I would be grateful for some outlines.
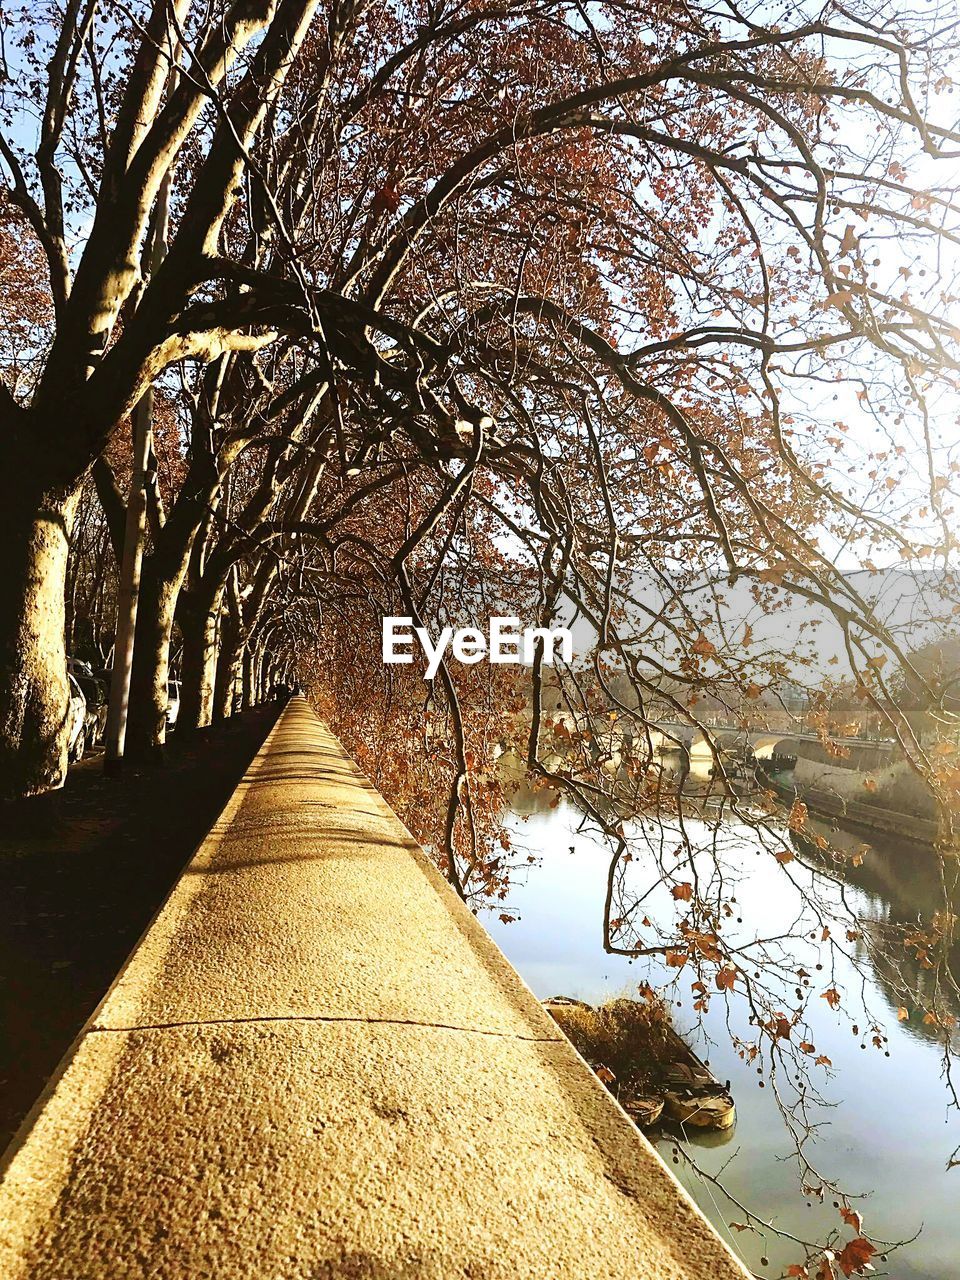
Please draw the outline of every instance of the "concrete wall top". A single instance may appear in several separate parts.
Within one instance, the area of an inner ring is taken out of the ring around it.
[[[634,1280],[738,1280],[748,1275],[408,834],[301,698],[288,706],[225,810],[9,1151],[0,1191],[0,1275],[9,1280],[320,1280],[325,1277]]]

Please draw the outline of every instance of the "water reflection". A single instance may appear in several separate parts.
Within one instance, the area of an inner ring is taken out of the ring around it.
[[[932,850],[894,839],[866,844],[863,837],[848,833],[825,821],[810,820],[810,836],[824,835],[832,848],[849,855],[862,855],[862,861],[850,859],[842,865],[843,881],[858,888],[857,915],[870,930],[877,945],[869,950],[858,945],[858,953],[872,964],[873,976],[891,1012],[895,1015],[904,1002],[904,991],[916,992],[925,1008],[933,1002],[933,973],[918,961],[915,950],[902,946],[903,931],[920,920],[929,921],[944,905],[941,863]],[[937,1042],[940,1032],[918,1016],[904,1023],[904,1033]],[[830,855],[820,853],[813,839],[791,832],[792,843],[810,859],[830,862]],[[953,992],[941,992],[941,1001],[956,1019],[960,1013],[960,1003]],[[953,946],[948,960],[953,973],[960,972],[960,946]],[[954,1048],[960,1047],[960,1033],[953,1036]]]
[[[907,952],[885,961],[874,945],[859,943],[855,958],[870,960],[865,980],[853,962],[840,963],[830,979],[851,999],[859,992],[875,1016],[882,1015],[887,1042],[878,1050],[839,1013],[815,999],[810,1021],[818,1052],[830,1058],[832,1069],[818,1068],[825,1105],[817,1110],[818,1127],[809,1155],[828,1177],[868,1198],[859,1206],[870,1234],[894,1241],[923,1230],[919,1240],[877,1268],[905,1280],[953,1280],[960,1271],[960,1251],[955,1222],[960,1170],[946,1173],[944,1166],[958,1139],[941,1075],[941,1050],[914,1010],[906,1023],[896,1020],[903,982],[922,980],[925,973]],[[660,987],[676,974],[651,961],[606,955],[602,946],[602,913],[607,854],[601,843],[584,830],[578,812],[549,793],[520,788],[509,824],[516,843],[541,858],[510,896],[518,921],[505,926],[493,916],[484,920],[494,938],[540,997],[564,993],[591,1001],[630,991],[644,979]],[[720,1078],[730,1078],[739,1113],[733,1143],[714,1146],[699,1142],[695,1158],[709,1174],[721,1172],[731,1193],[780,1227],[806,1237],[823,1237],[840,1222],[832,1201],[805,1200],[798,1192],[791,1142],[770,1089],[733,1049],[726,1024],[750,1036],[744,1009],[715,1000],[701,1024],[691,1009],[688,983],[676,988],[675,1021],[700,1038],[698,1049]],[[860,866],[845,865],[845,884],[835,890],[814,872],[803,872],[825,897],[843,892],[858,915],[879,932],[928,914],[940,904],[938,869],[933,855],[893,842],[873,844]],[[786,879],[770,857],[758,857],[755,832],[730,824],[724,831],[726,856],[746,872],[737,892],[745,930],[774,932],[795,910]],[[796,1248],[770,1239],[764,1244],[727,1226],[741,1216],[711,1185],[683,1172],[683,1165],[675,1167],[703,1208],[752,1269],[775,1276],[798,1259]],[[834,843],[854,851],[864,842],[822,827]],[[671,1142],[667,1137],[659,1145],[669,1160]],[[771,1265],[759,1266],[765,1253]]]

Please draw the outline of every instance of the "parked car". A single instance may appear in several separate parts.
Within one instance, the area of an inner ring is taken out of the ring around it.
[[[105,682],[93,676],[76,675],[75,678],[84,695],[86,703],[85,729],[87,750],[97,746],[102,742],[105,731],[108,711],[108,690]]]
[[[169,731],[175,728],[177,723],[180,706],[180,697],[181,685],[179,681],[171,679],[168,683],[168,702],[166,722],[167,731]]]
[[[86,743],[86,717],[87,709],[85,696],[76,678],[68,672],[69,691],[68,714],[68,759],[73,762],[82,759]]]

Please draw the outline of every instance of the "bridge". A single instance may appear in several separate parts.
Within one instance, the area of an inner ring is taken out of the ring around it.
[[[301,698],[286,708],[223,812],[5,1155],[0,1188],[0,1275],[9,1280],[316,1280],[332,1277],[433,1280],[470,1276],[480,1280],[744,1280],[748,1275],[626,1115],[581,1059],[385,803]]]
[[[701,729],[689,723],[659,721],[648,725],[646,731],[655,754],[662,755],[686,750],[692,763],[713,763],[713,744],[728,750],[749,745],[757,756],[769,756],[777,752],[788,755],[796,753],[797,746],[802,743],[819,744],[822,740],[817,733],[795,730],[782,731],[760,727],[746,729],[734,726],[706,725]],[[608,753],[614,768],[619,763],[622,742],[642,737],[644,731],[626,715],[599,730],[593,729],[591,739],[595,753]],[[862,761],[867,759],[869,768],[879,767],[893,753],[895,744],[891,740],[850,737],[838,740],[844,748],[856,753],[854,760],[862,767]],[[551,712],[550,718],[554,723],[561,722],[572,736],[579,730],[576,719],[567,710]]]
[[[722,745],[733,742],[749,744],[757,754],[769,754],[774,750],[781,750],[788,754],[792,745],[802,742],[819,743],[823,740],[818,733],[792,730],[781,731],[763,728],[744,729],[733,726],[706,726],[708,732]],[[665,741],[673,741],[681,743],[689,749],[697,743],[706,743],[705,733],[689,724],[660,722],[656,727],[663,735]],[[846,737],[838,740],[845,748],[862,747],[884,754],[891,752],[895,745],[892,740],[855,737]]]

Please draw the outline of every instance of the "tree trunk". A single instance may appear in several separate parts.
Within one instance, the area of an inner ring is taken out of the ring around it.
[[[255,706],[257,701],[255,684],[256,656],[253,646],[248,642],[243,651],[242,660],[242,710],[248,710]]]
[[[241,637],[235,619],[228,614],[221,620],[221,637],[215,681],[213,716],[215,722],[220,722],[228,718],[233,712],[234,692],[239,672],[241,656]]]
[[[143,570],[137,614],[127,727],[124,755],[131,762],[152,762],[161,759],[165,741],[168,704],[169,652],[179,584],[179,580],[172,582],[162,575],[158,575],[146,560]]]
[[[0,581],[3,585],[4,607],[0,615],[0,794],[11,797],[35,794],[63,785],[67,765],[68,691],[64,630],[66,570],[72,525],[80,487],[38,493],[30,488],[28,477],[19,472],[4,477],[0,492],[0,505],[4,518],[4,531],[0,543]]]
[[[181,696],[178,730],[187,732],[207,728],[212,722],[219,639],[219,618],[221,593],[217,592],[211,604],[206,598],[186,593],[181,594],[177,615],[183,640],[181,683]]]
[[[266,669],[267,665],[266,656],[262,646],[258,646],[256,661],[256,700],[258,705],[263,704],[267,699],[267,692],[266,685],[267,673]]]

